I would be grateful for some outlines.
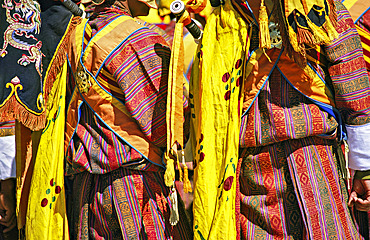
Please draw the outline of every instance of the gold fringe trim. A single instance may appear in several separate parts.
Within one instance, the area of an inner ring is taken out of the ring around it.
[[[297,31],[297,41],[303,43],[315,43],[316,41],[315,37],[313,35],[308,29],[298,28]]]
[[[10,98],[0,109],[0,117],[1,121],[8,121],[16,119],[20,122],[25,126],[33,131],[37,131],[45,127],[46,117],[45,111],[40,115],[36,115],[30,112],[19,102],[17,100],[15,95],[14,95],[10,97]]]
[[[304,46],[299,45],[296,37],[291,38],[290,36],[296,36],[296,34],[292,28],[290,27],[285,18],[284,11],[284,5],[283,1],[278,0],[274,0],[274,7],[272,11],[273,16],[275,20],[275,21],[279,23],[279,29],[281,34],[283,45],[287,54],[287,56],[297,63],[300,66],[304,67],[306,64],[306,59],[305,55]]]
[[[327,2],[329,6],[329,16],[326,16],[326,18],[329,18],[330,21],[327,21],[327,19],[325,20],[332,25],[334,30],[337,28],[337,13],[335,4],[334,0],[327,0]]]
[[[55,52],[51,63],[49,64],[50,68],[47,73],[44,79],[45,80],[44,87],[44,96],[45,102],[47,102],[49,94],[53,86],[54,82],[60,71],[66,59],[66,53],[69,47],[70,41],[70,36],[75,29],[78,24],[81,23],[82,18],[80,17],[73,17],[67,27],[67,30],[64,35],[60,42],[60,44],[57,48]]]
[[[337,38],[338,34],[336,30],[337,24],[337,17],[335,4],[334,0],[327,0],[329,11],[324,26],[319,27],[311,22],[307,19],[309,26],[313,28],[312,31],[306,29],[298,28],[296,33],[288,23],[285,15],[284,6],[284,1],[277,0],[273,0],[274,4],[274,8],[272,12],[275,20],[279,23],[280,32],[282,37],[283,45],[287,53],[287,56],[296,62],[300,67],[304,68],[307,64],[306,53],[306,48],[305,43],[316,44],[324,43],[329,42]]]
[[[307,64],[303,69],[306,74],[308,75],[310,79],[314,79],[317,75]]]
[[[327,34],[322,27],[318,27],[317,25],[313,23],[308,19],[306,19],[308,25],[315,40],[314,42],[304,42],[307,43],[312,43],[316,45],[319,44],[329,43],[330,41],[330,40]]]

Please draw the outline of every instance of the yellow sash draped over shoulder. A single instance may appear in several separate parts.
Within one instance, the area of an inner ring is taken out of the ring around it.
[[[192,137],[191,142],[196,166],[195,170],[193,211],[194,215],[194,239],[236,239],[236,217],[235,212],[237,179],[236,174],[238,159],[239,133],[241,112],[239,101],[242,97],[240,91],[244,66],[245,52],[249,45],[248,27],[244,21],[233,8],[230,1],[226,1],[225,5],[215,8],[207,20],[202,40],[198,47],[194,62],[189,96],[192,109]]]
[[[67,61],[65,61],[59,73],[54,82],[52,90],[49,95],[49,100],[47,104],[47,123],[45,128],[42,132],[35,160],[34,167],[30,189],[26,219],[25,238],[29,240],[48,239],[52,240],[69,239],[66,211],[66,205],[64,181],[64,137],[65,115],[65,101],[67,70]]]

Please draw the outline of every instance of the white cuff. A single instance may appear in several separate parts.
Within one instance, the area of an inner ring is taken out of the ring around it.
[[[15,151],[15,137],[13,134],[12,136],[8,136],[0,137],[0,180],[4,180],[10,178],[15,178],[16,176],[16,172]]]
[[[349,164],[350,169],[363,171],[370,170],[370,123],[362,125],[346,125],[347,135],[347,140],[349,148],[348,158]]]

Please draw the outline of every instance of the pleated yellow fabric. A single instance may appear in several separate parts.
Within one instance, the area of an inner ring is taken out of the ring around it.
[[[65,192],[64,183],[64,137],[65,115],[65,98],[67,70],[67,62],[65,62],[52,88],[47,106],[47,125],[42,133],[34,165],[34,170],[31,183],[26,220],[26,240],[36,240],[43,239],[54,240],[69,239],[66,212]]]
[[[194,196],[193,208],[194,218],[194,239],[236,239],[236,217],[235,213],[236,193],[236,171],[238,159],[239,134],[241,111],[239,101],[241,96],[242,78],[245,54],[249,44],[246,24],[232,6],[229,0],[225,4],[215,9],[207,20],[201,44],[199,44],[193,67],[189,98],[192,109],[191,141],[195,163]]]

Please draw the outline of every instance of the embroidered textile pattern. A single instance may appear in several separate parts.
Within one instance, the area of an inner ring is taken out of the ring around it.
[[[77,20],[71,21],[71,12],[62,6],[53,6],[52,10],[46,9],[41,13],[41,7],[37,0],[2,0],[0,7],[0,78],[0,88],[4,90],[0,96],[0,115],[1,121],[7,121],[15,119],[33,131],[39,130],[45,127],[46,115],[46,107],[45,105],[54,82],[55,78],[59,73],[65,57],[65,51],[57,52],[57,49],[65,49],[67,44],[66,38],[71,29],[67,27],[77,25]],[[15,92],[10,84],[14,86]],[[42,21],[47,24],[41,24]]]
[[[16,62],[19,64],[25,66],[29,65],[31,63],[35,63],[35,67],[40,77],[42,76],[42,64],[41,60],[43,55],[41,51],[42,42],[37,39],[34,34],[39,34],[41,22],[39,4],[32,0],[20,0],[20,2],[13,0],[4,0],[2,7],[6,8],[6,19],[9,24],[4,34],[4,40],[3,47],[0,51],[0,56],[5,57],[8,53],[6,50],[8,46],[23,50],[28,51],[29,55],[23,54],[21,58]]]
[[[281,239],[327,239],[331,236],[336,236],[337,239],[361,239],[353,223],[348,221],[350,214],[346,205],[347,197],[342,198],[340,193],[343,182],[339,180],[336,160],[332,152],[332,145],[333,141],[314,137],[284,141],[259,148],[246,148],[241,150],[242,163],[240,183],[241,189],[241,217],[242,239],[267,239],[277,236]],[[298,197],[294,192],[300,192]]]
[[[126,168],[120,168],[107,174],[89,174],[85,172],[76,175],[73,185],[73,192],[81,192],[81,198],[71,196],[70,201],[72,209],[71,212],[71,235],[76,239],[87,239],[91,236],[114,240],[143,239],[154,239],[158,240],[177,239],[188,240],[192,239],[191,233],[191,229],[187,222],[184,210],[180,208],[180,221],[175,227],[171,227],[168,220],[169,216],[170,201],[168,197],[169,193],[163,181],[163,172],[157,168],[155,171],[147,172],[131,170]],[[80,216],[87,216],[80,221]],[[92,208],[89,207],[91,201]],[[102,223],[105,223],[105,229]]]
[[[75,77],[79,90],[83,93],[87,93],[89,89],[91,86],[91,82],[89,81],[89,77],[85,71],[84,71],[83,67],[79,65],[75,75],[76,75]]]
[[[58,184],[57,186],[56,183],[53,178],[52,180],[51,178],[50,183],[50,187],[45,191],[46,197],[42,199],[41,204],[42,207],[47,207],[49,203],[49,208],[51,209],[53,204],[56,200],[56,195],[60,194],[61,190],[61,188]]]

